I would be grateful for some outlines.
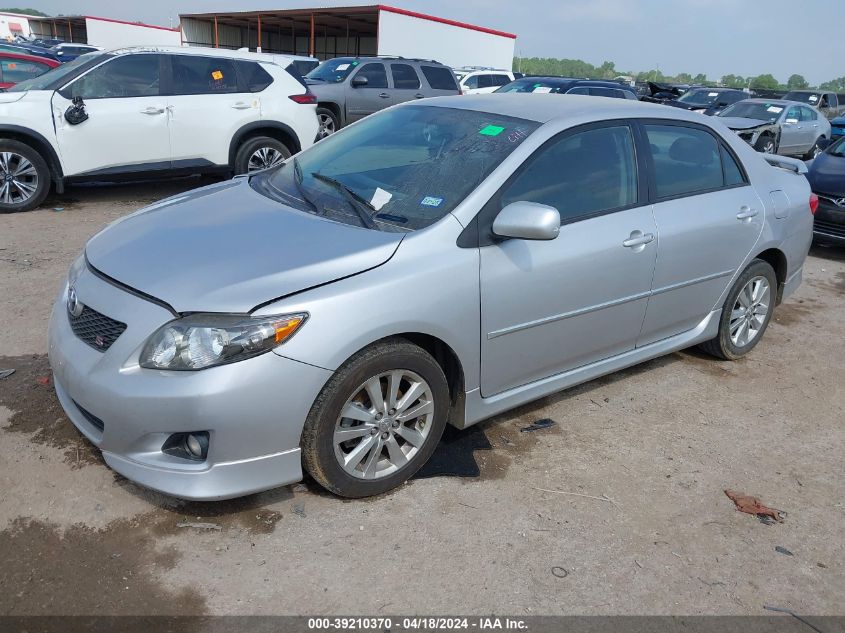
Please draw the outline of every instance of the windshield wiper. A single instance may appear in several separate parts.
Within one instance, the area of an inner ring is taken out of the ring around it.
[[[324,175],[317,172],[312,172],[310,176],[332,186],[339,191],[344,194],[350,205],[358,215],[364,225],[368,228],[378,228],[372,218],[378,211],[373,205],[359,194],[338,180],[329,176]]]
[[[314,212],[318,215],[324,215],[324,211],[321,211],[320,207],[316,204],[306,191],[302,184],[303,177],[301,167],[296,157],[295,156],[292,160],[294,167],[294,181],[297,189],[305,202],[313,208]]]

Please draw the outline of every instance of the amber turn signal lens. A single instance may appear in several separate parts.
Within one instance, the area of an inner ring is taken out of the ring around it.
[[[282,343],[294,333],[304,321],[303,317],[298,316],[275,324],[275,343],[278,344]]]

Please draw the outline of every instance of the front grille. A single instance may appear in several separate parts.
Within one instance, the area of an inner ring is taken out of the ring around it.
[[[107,350],[123,332],[127,326],[123,323],[110,318],[86,306],[78,317],[68,315],[72,330],[80,339],[96,350],[103,352]]]
[[[95,416],[82,407],[75,401],[73,401],[74,404],[83,416],[90,424],[96,428],[102,433],[104,430],[104,422],[99,418]]]
[[[814,230],[830,235],[838,237],[845,238],[845,225],[828,222],[815,219],[814,222]]]

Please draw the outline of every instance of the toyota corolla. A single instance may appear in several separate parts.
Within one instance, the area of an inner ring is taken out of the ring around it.
[[[108,466],[145,486],[189,500],[229,498],[299,481],[305,468],[317,482],[340,496],[359,497],[381,493],[406,481],[431,456],[447,423],[462,428],[547,394],[694,344],[722,359],[740,358],[759,343],[777,305],[800,285],[816,205],[798,160],[758,154],[719,122],[696,114],[634,102],[577,96],[504,94],[438,99],[397,106],[354,124],[275,168],[170,198],[117,221],[90,240],[70,271],[51,314],[49,350],[58,397],[72,423],[101,450]]]

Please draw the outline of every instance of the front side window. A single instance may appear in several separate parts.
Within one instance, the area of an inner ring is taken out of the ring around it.
[[[174,55],[170,57],[173,81],[173,95],[223,94],[239,92],[238,79],[234,60],[196,55]]]
[[[16,92],[32,90],[43,90],[47,89],[54,90],[60,87],[89,68],[94,66],[111,56],[107,53],[95,52],[81,56],[72,61],[63,64],[51,70],[36,78],[26,80],[9,89],[10,92]]]
[[[264,178],[253,178],[255,190],[304,211],[327,216],[334,220],[386,231],[406,231],[424,228],[448,214],[540,125],[536,122],[488,113],[433,106],[416,105],[382,111],[324,139]]]
[[[648,124],[644,126],[650,147],[654,168],[653,174],[658,199],[691,194],[721,188],[724,184],[719,145],[714,137],[706,131],[694,128],[674,125],[652,125]]]
[[[790,123],[795,122],[801,121],[801,111],[798,106],[794,106],[789,108],[786,114],[786,121]]]
[[[566,94],[589,95],[590,91],[589,87],[583,86],[579,86],[569,90]]]
[[[412,66],[405,64],[391,64],[391,71],[393,79],[394,88],[399,89],[409,89],[414,90],[420,88],[420,81],[416,72]]]
[[[452,90],[457,91],[458,89],[454,76],[451,70],[442,66],[434,66],[422,65],[421,69],[431,88],[437,90]]]
[[[525,168],[504,190],[501,199],[501,207],[516,201],[529,201],[552,206],[560,212],[562,224],[608,211],[633,205],[638,201],[637,173],[633,137],[629,127],[625,125],[599,128],[571,134],[545,144],[534,154]]]
[[[158,96],[160,92],[160,64],[162,56],[154,54],[140,54],[120,56],[95,68],[72,83],[60,92],[67,98],[80,97],[86,99],[141,97]]]
[[[477,89],[479,86],[479,75],[474,75],[467,78],[464,82],[464,87],[468,89]]]
[[[590,87],[590,95],[595,96],[607,97],[614,98],[625,98],[624,92],[620,89],[609,88],[603,87]]]
[[[362,78],[367,78],[366,88],[386,89],[388,86],[387,76],[384,64],[380,63],[368,63],[363,65],[353,79]]]

